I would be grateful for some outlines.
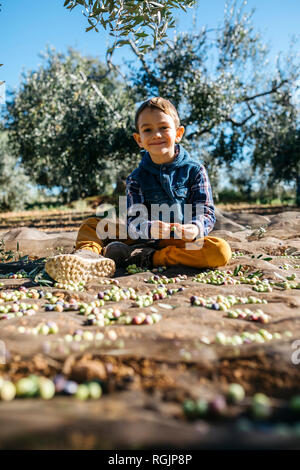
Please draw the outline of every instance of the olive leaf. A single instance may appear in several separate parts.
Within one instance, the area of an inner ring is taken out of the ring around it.
[[[159,303],[157,305],[162,308],[167,309],[173,309],[177,307],[174,306],[169,304],[165,304]]]
[[[235,269],[233,275],[236,276],[237,276],[240,271],[242,267],[242,265],[238,265]]]
[[[113,47],[119,47],[126,44],[118,41],[120,36],[125,36],[134,40],[140,53],[144,54],[157,44],[163,42],[167,36],[166,32],[168,28],[174,28],[173,10],[177,9],[181,9],[186,12],[186,8],[194,6],[197,0],[177,0],[160,2],[151,0],[139,1],[128,1],[118,0],[114,1],[108,0],[76,0],[66,0],[63,7],[72,10],[77,6],[84,6],[83,14],[87,19],[90,25],[86,30],[87,32],[93,30],[98,32],[97,25],[101,24],[104,29],[109,29],[109,34],[117,40]],[[145,44],[144,39],[148,36],[147,29],[153,30],[152,35],[153,40],[152,44]],[[146,36],[139,34],[141,27]]]

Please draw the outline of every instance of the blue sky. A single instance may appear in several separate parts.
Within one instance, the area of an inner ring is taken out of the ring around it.
[[[61,52],[65,52],[68,46],[72,46],[86,55],[97,56],[104,61],[106,48],[110,37],[100,29],[99,34],[93,31],[85,33],[86,20],[81,13],[81,6],[71,12],[63,7],[64,0],[1,0],[2,8],[0,15],[0,62],[4,64],[0,71],[0,81],[5,79],[7,89],[11,89],[19,85],[22,69],[36,69],[42,62],[38,52],[44,51],[48,43]],[[291,35],[300,33],[300,0],[248,0],[248,7],[256,9],[253,21],[255,26],[262,34],[264,39],[271,47],[271,57],[273,61],[278,52],[287,50]],[[216,26],[222,21],[225,0],[199,0],[197,8],[185,15],[182,11],[177,13],[178,23],[177,30],[192,30],[192,15],[196,13],[198,26],[207,25],[212,28]],[[115,62],[120,63],[123,59],[129,59],[133,58],[128,48],[121,48],[115,56]]]

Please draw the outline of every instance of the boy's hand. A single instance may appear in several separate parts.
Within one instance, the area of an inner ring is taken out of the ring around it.
[[[150,231],[151,235],[151,238],[158,239],[168,239],[170,238],[170,234],[171,224],[156,220],[151,223],[151,227]]]
[[[178,238],[183,240],[186,241],[191,241],[195,239],[195,238],[199,236],[199,232],[198,227],[194,224],[183,224],[173,223],[175,224],[171,224],[174,232]]]

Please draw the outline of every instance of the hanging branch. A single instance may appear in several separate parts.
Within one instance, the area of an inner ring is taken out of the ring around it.
[[[119,113],[115,110],[113,108],[109,102],[96,85],[95,83],[91,82],[91,85],[94,90],[96,93],[102,100],[107,106],[114,114],[118,120],[122,121],[122,118]],[[82,70],[79,71],[79,72],[84,82],[88,82],[88,78]]]
[[[150,68],[144,58],[143,54],[140,53],[140,52],[133,41],[131,40],[128,42],[132,49],[135,54],[139,59],[140,60],[145,71],[152,79],[154,83],[158,86],[158,85],[162,85],[164,82],[156,77],[155,76],[152,72]]]
[[[156,1],[150,0],[146,0],[142,1],[138,0],[127,1],[123,0],[65,0],[64,6],[71,11],[78,6],[84,7],[83,14],[87,19],[89,25],[86,29],[86,31],[94,30],[99,33],[99,25],[110,32],[109,33],[116,41],[113,47],[117,48],[129,43],[129,38],[132,37],[140,52],[145,53],[158,44],[164,42],[167,37],[167,30],[175,27],[175,21],[173,15],[174,9],[180,9],[186,12],[186,9],[195,5],[196,0],[160,0]],[[149,44],[150,40],[152,36],[152,44]]]

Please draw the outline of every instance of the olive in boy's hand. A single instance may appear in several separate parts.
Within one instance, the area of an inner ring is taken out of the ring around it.
[[[190,241],[195,239],[196,238],[197,238],[199,232],[198,227],[194,224],[173,224],[172,229],[174,229],[174,233],[176,234],[178,238],[186,241]]]
[[[170,237],[170,230],[171,228],[170,223],[166,223],[158,220],[151,222],[151,227],[150,231],[151,235],[151,238],[156,239],[169,239]]]

